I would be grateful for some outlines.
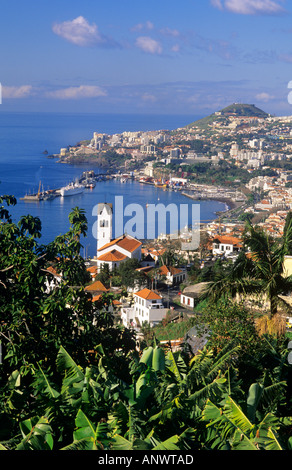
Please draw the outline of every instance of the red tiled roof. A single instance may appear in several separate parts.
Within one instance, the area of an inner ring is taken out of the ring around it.
[[[92,302],[94,302],[100,300],[102,296],[102,294],[98,294],[100,295],[95,296],[92,298]]]
[[[97,258],[100,261],[106,261],[108,262],[121,261],[127,258],[127,256],[115,249],[111,251],[102,255]]]
[[[145,288],[133,294],[137,296],[138,296],[144,299],[151,300],[157,299],[161,299],[161,296],[160,296],[153,291],[146,288]]]
[[[85,290],[88,291],[93,291],[91,292],[100,291],[106,292],[108,291],[105,286],[104,286],[102,282],[98,281],[95,282],[85,287]]]
[[[92,267],[88,267],[87,270],[89,273],[93,273],[93,274],[97,273],[97,266],[90,266]]]
[[[182,273],[182,270],[178,268],[170,266],[170,268],[164,265],[160,267],[160,273],[164,275],[166,275],[170,272],[173,275]]]
[[[59,275],[58,273],[54,267],[50,266],[47,268],[47,272],[48,271],[55,276],[60,277],[60,273]]]
[[[241,240],[235,237],[231,236],[216,236],[213,241],[213,242],[217,242],[218,241],[219,243],[230,244],[237,246],[242,246]]]
[[[126,250],[131,252],[135,251],[138,247],[142,245],[142,243],[138,240],[137,240],[133,238],[125,237],[120,241],[118,242],[118,246],[125,249]]]
[[[102,251],[107,248],[116,245],[130,252],[131,252],[135,251],[138,247],[142,245],[142,242],[126,235],[123,236],[116,239],[115,239],[101,247],[98,251]]]

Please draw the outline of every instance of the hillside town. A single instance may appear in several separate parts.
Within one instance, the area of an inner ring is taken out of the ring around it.
[[[144,322],[153,327],[171,314],[172,319],[191,316],[204,283],[194,283],[190,272],[196,263],[196,269],[200,272],[215,264],[219,260],[233,263],[242,249],[242,236],[247,218],[275,239],[282,237],[287,215],[292,208],[292,117],[275,117],[267,114],[252,105],[233,105],[208,117],[182,128],[171,131],[165,130],[142,132],[125,132],[121,134],[109,135],[94,132],[92,139],[60,150],[60,161],[73,162],[84,161],[101,164],[107,161],[108,177],[119,178],[126,183],[131,177],[142,184],[152,184],[166,191],[181,191],[184,196],[196,200],[212,199],[225,202],[227,211],[219,213],[216,220],[200,224],[200,247],[194,251],[182,251],[180,239],[174,247],[168,234],[162,234],[152,243],[138,240],[126,234],[117,239],[112,239],[112,225],[113,209],[111,205],[99,203],[99,210],[97,255],[89,261],[88,271],[92,282],[85,288],[93,294],[93,301],[98,300],[102,294],[108,292],[117,293],[120,289],[112,283],[108,288],[100,280],[100,274],[106,266],[108,273],[115,273],[126,260],[137,260],[133,267],[140,277],[127,288],[127,295],[115,302],[119,320],[125,327],[132,327],[139,331]],[[174,256],[170,264],[165,263],[165,254],[171,250]],[[290,275],[290,257],[286,264]],[[113,158],[114,166],[109,165]]]
[[[230,221],[236,225],[244,219],[244,214],[249,214],[254,222],[265,228],[273,236],[281,236],[285,217],[292,206],[292,120],[291,116],[274,117],[251,105],[234,104],[208,117],[173,131],[163,130],[144,132],[124,132],[120,134],[110,135],[95,132],[90,140],[60,150],[60,161],[75,163],[82,162],[104,166],[110,177],[120,178],[125,183],[130,177],[144,184],[152,184],[165,190],[181,191],[185,196],[197,200],[210,199],[226,202],[230,210],[221,215],[220,223],[212,223],[207,228],[210,234],[218,233],[219,227],[221,232],[230,231]]]

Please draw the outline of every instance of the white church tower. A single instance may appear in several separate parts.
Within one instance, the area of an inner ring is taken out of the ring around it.
[[[97,236],[97,250],[112,240],[112,227],[113,211],[112,204],[108,203],[98,203]]]

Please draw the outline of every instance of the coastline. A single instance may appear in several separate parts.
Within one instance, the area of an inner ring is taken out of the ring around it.
[[[106,179],[115,179],[120,177],[127,180],[128,177],[142,184],[147,184],[156,188],[162,186],[157,184],[153,178],[149,179],[145,177],[143,181],[141,176],[135,176],[135,172],[141,170],[141,166],[126,169],[124,165],[117,161],[112,164],[110,162],[102,160],[101,155],[93,155],[91,150],[90,154],[85,152],[78,155],[63,155],[61,154],[47,155],[48,158],[57,158],[56,163],[61,163],[69,165],[79,166],[90,165],[95,179],[98,181],[98,173],[95,173],[96,170],[102,172]],[[214,216],[210,221],[215,221],[223,217],[227,217],[232,215],[232,211],[237,209],[245,202],[234,200],[231,194],[224,198],[224,194],[216,196],[216,187],[214,187],[214,193],[208,196],[208,192],[204,191],[204,185],[201,185],[203,194],[199,197],[186,193],[183,186],[177,187],[168,184],[163,187],[164,190],[173,191],[180,191],[181,195],[193,200],[202,201],[212,201],[225,204],[225,209],[213,212]],[[85,146],[88,141],[80,141],[75,146],[80,146],[83,142]],[[82,178],[78,181],[82,184]],[[68,146],[67,151],[70,146]]]
[[[228,197],[219,197],[215,199],[214,197],[210,197],[210,198],[206,197],[200,198],[193,196],[182,191],[182,195],[191,199],[200,201],[213,201],[225,203],[227,205],[227,209],[224,211],[217,211],[216,214],[220,216],[220,215],[225,214],[225,215],[229,212],[240,207],[240,206],[244,204],[244,201],[235,201],[232,199]]]

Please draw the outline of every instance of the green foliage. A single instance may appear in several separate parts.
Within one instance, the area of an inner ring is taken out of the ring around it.
[[[41,232],[41,224],[38,218],[23,216],[17,224],[11,222],[8,212],[3,212],[5,217],[0,224],[0,307],[1,315],[0,330],[3,352],[4,373],[8,375],[16,368],[29,371],[32,365],[42,361],[48,366],[53,366],[57,352],[62,344],[75,359],[82,364],[90,359],[90,352],[101,342],[109,353],[113,353],[116,344],[122,344],[127,352],[136,346],[130,333],[113,328],[113,312],[104,312],[103,305],[95,305],[91,300],[91,296],[83,289],[88,279],[84,260],[80,254],[81,247],[80,236],[86,236],[87,222],[84,211],[75,206],[69,216],[70,226],[68,233],[59,236],[46,246],[39,243]],[[5,196],[0,201],[10,204],[15,200]],[[55,269],[59,276],[56,280],[50,268]],[[97,326],[93,327],[94,322]]]
[[[247,450],[284,450],[282,439],[280,437],[282,429],[292,424],[292,418],[286,418],[284,421],[278,418],[271,413],[267,413],[261,421],[254,420],[250,421],[242,409],[231,397],[227,397],[219,407],[215,405],[209,399],[203,411],[203,419],[207,421],[210,428],[213,432],[209,433],[209,438],[205,444],[212,449]],[[255,409],[260,396],[255,397],[253,393],[252,401],[249,393],[248,400],[253,402],[252,405]],[[259,391],[258,385],[253,383],[251,387],[255,388]]]
[[[139,263],[137,259],[133,258],[134,259],[129,259],[122,263],[120,265],[116,272],[117,272],[118,277],[119,276],[121,280],[121,284],[124,286],[132,287],[132,288],[136,286],[136,285],[141,286],[145,280],[144,276],[139,272],[135,270],[139,267]]]
[[[8,212],[4,211],[0,231],[1,264],[0,269],[0,332],[4,353],[3,362],[0,366],[0,450],[126,450],[183,451],[221,449],[249,449],[270,450],[291,448],[291,375],[286,346],[276,339],[272,342],[256,336],[252,319],[242,307],[225,299],[214,305],[209,304],[199,318],[210,336],[208,344],[195,355],[162,347],[154,336],[149,346],[137,353],[135,333],[113,323],[112,295],[106,294],[98,303],[93,303],[90,295],[85,292],[83,285],[85,266],[80,254],[80,237],[86,235],[87,224],[84,212],[76,207],[70,215],[71,226],[67,234],[59,237],[46,247],[38,243],[41,232],[40,220],[26,215],[16,224],[12,223]],[[54,288],[48,288],[47,279],[54,280],[49,266],[54,266],[61,275]],[[9,204],[14,201],[4,197],[0,202]],[[125,271],[125,282],[130,281]]]
[[[186,320],[176,323],[167,323],[165,326],[161,323],[157,325],[153,328],[153,332],[158,341],[167,340],[165,341],[179,339],[184,337],[193,325],[193,319],[188,319],[190,320]]]
[[[234,298],[238,295],[243,296],[251,295],[256,296],[260,299],[265,295],[270,303],[270,317],[277,313],[279,303],[283,303],[283,300],[279,296],[290,292],[292,287],[292,276],[285,276],[284,269],[284,261],[285,257],[289,252],[292,246],[292,225],[290,217],[286,224],[283,237],[280,241],[273,239],[259,227],[255,227],[249,222],[247,222],[243,239],[243,250],[239,255],[227,274],[219,279],[214,279],[205,295],[211,297],[215,300],[223,296],[229,296]]]
[[[112,361],[100,345],[96,350],[96,363],[83,368],[78,365],[62,346],[59,350],[56,363],[56,371],[52,374],[39,366],[35,371],[34,380],[21,386],[22,374],[16,373],[9,390],[27,394],[24,388],[28,388],[33,399],[25,414],[16,415],[10,405],[4,411],[13,423],[0,444],[2,448],[19,450],[148,450],[249,449],[289,449],[289,431],[292,419],[266,407],[266,402],[275,400],[273,389],[260,383],[251,383],[246,394],[242,390],[235,365],[238,348],[227,347],[218,354],[206,347],[190,360],[184,360],[180,352],[165,351],[158,346],[150,347],[143,351],[141,358],[131,360],[129,380],[125,381],[118,378],[114,370]]]
[[[240,304],[233,302],[229,298],[224,298],[215,303],[208,302],[200,309],[200,313],[196,317],[195,323],[200,333],[207,333],[209,336],[209,344],[218,351],[225,347],[229,343],[239,345],[243,351],[248,351],[252,352],[258,343],[258,335],[255,327],[254,318],[250,311]]]

